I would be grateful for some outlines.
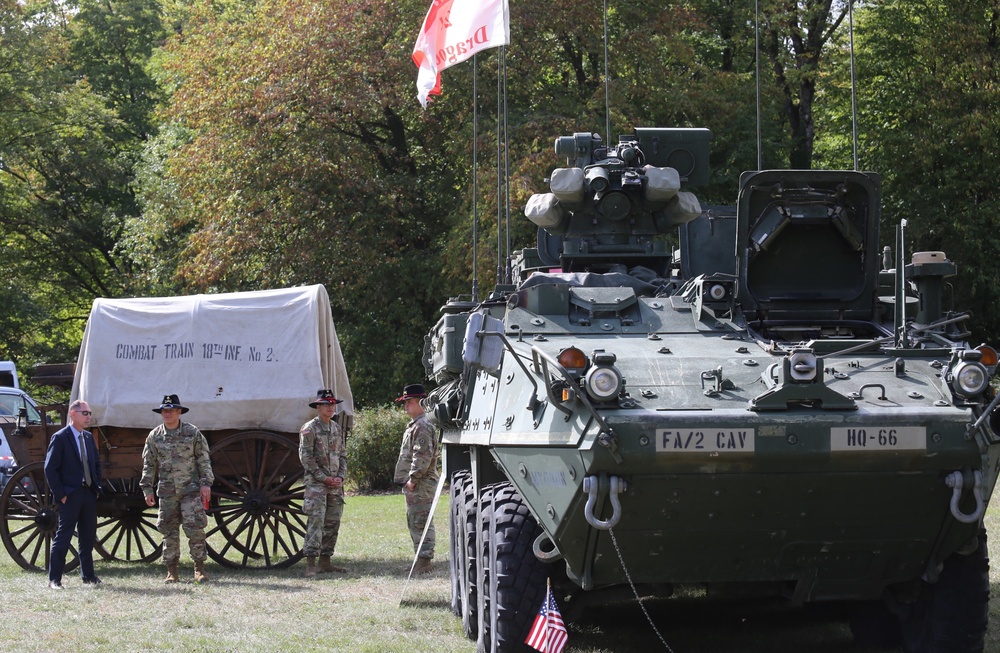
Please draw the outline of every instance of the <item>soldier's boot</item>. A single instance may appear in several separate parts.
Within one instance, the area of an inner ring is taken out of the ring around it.
[[[432,558],[418,557],[413,570],[414,575],[426,574],[433,571]]]
[[[175,583],[179,582],[178,569],[178,564],[177,560],[172,562],[166,562],[167,569],[167,573],[163,583]]]
[[[194,562],[194,579],[196,583],[205,582],[209,580],[209,578],[205,572],[204,567],[204,560],[199,560]]]
[[[338,566],[332,564],[331,559],[331,555],[320,555],[318,571],[322,573],[336,572],[339,573],[346,573],[346,568]]]
[[[307,564],[304,576],[308,578],[315,577],[317,573],[316,562],[316,556],[307,556],[306,560]]]

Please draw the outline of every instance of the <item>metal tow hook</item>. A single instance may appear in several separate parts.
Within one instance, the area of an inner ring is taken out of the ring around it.
[[[964,523],[972,523],[977,522],[982,518],[985,508],[982,490],[982,472],[975,469],[973,494],[976,501],[976,509],[971,515],[962,513],[958,505],[963,490],[964,476],[961,471],[954,471],[946,477],[945,482],[953,491],[950,506],[952,516],[958,521]]]
[[[610,498],[613,510],[612,515],[608,520],[600,520],[595,517],[594,510],[597,499],[599,480],[598,476],[586,476],[583,482],[583,491],[589,495],[584,510],[584,516],[590,525],[600,530],[609,530],[617,524],[621,516],[621,506],[618,496],[620,491],[624,492],[627,488],[627,482],[616,476],[610,476]]]

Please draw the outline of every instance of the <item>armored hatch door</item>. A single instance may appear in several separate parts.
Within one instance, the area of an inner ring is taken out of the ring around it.
[[[681,275],[685,281],[701,275],[721,273],[735,276],[737,272],[734,255],[736,239],[736,207],[710,206],[703,211],[702,215],[692,221],[679,225],[679,241],[681,257]]]
[[[851,171],[774,170],[744,173],[741,178],[737,210],[737,246],[740,303],[748,320],[868,320],[874,315],[879,261],[880,180],[876,174]]]

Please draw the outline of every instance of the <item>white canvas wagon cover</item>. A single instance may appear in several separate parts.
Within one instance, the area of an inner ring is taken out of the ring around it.
[[[84,335],[70,398],[86,400],[94,412],[93,425],[149,429],[162,421],[154,411],[166,394],[178,394],[181,404],[191,410],[182,418],[204,430],[257,428],[293,433],[317,413],[307,405],[321,388],[331,388],[342,401],[337,410],[353,416],[353,400],[326,290],[321,284],[287,289],[189,296],[94,300]]]

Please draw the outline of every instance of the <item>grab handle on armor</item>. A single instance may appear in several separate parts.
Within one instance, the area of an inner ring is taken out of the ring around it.
[[[976,510],[970,514],[962,513],[958,505],[964,487],[964,474],[960,471],[954,471],[946,477],[945,483],[953,489],[950,505],[951,514],[958,521],[964,523],[975,523],[981,519],[985,510],[982,488],[982,472],[975,469],[973,493],[976,501]]]
[[[583,491],[589,495],[584,510],[584,515],[588,523],[595,528],[601,530],[609,530],[617,524],[621,516],[621,506],[618,497],[618,493],[626,489],[625,481],[616,476],[610,476],[610,498],[612,506],[612,516],[607,520],[600,520],[595,517],[594,512],[598,492],[599,480],[598,476],[586,476],[583,482]]]

